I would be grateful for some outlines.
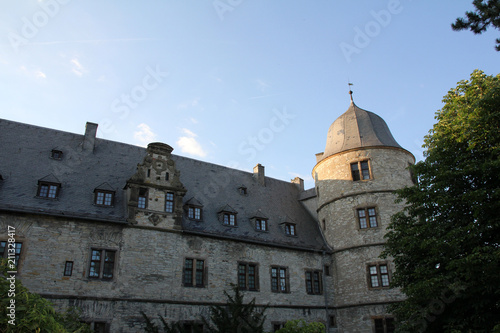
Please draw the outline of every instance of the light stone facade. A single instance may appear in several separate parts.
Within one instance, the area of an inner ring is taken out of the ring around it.
[[[387,305],[405,298],[396,288],[371,285],[370,266],[385,265],[389,281],[394,268],[392,261],[379,259],[390,217],[404,206],[394,203],[396,189],[413,184],[407,166],[415,162],[413,156],[396,143],[381,118],[352,104],[348,111],[331,125],[324,153],[317,154],[317,163],[312,172],[316,188],[304,190],[303,181],[297,178],[288,183],[265,177],[263,165],[257,165],[251,174],[173,155],[171,146],[160,143],[150,144],[147,150],[95,138],[96,124],[89,124],[83,136],[0,120],[0,143],[6,147],[0,160],[0,241],[6,241],[8,225],[16,229],[16,241],[22,243],[17,276],[30,290],[50,299],[59,309],[75,306],[80,307],[84,319],[93,325],[102,324],[105,332],[141,332],[145,325],[141,311],[155,320],[160,315],[169,321],[199,322],[200,318],[209,316],[211,306],[225,303],[224,292],[239,284],[239,264],[255,266],[256,290],[243,290],[247,302],[255,297],[256,304],[268,307],[265,328],[269,331],[289,320],[301,318],[324,323],[329,333],[375,332],[376,323],[383,323],[382,332],[391,332]],[[186,283],[186,259],[203,262],[203,267],[193,277],[203,277],[201,285],[193,287]],[[377,226],[361,228],[358,209],[375,209]],[[354,179],[351,163],[368,162],[368,179]],[[59,187],[56,198],[40,196],[40,188],[48,180]],[[273,270],[276,266],[286,272],[286,278],[273,291]],[[104,205],[96,200],[99,191],[113,194],[112,204]],[[320,275],[320,286],[317,291],[305,277],[314,272]],[[55,147],[65,155],[59,160],[47,157]],[[95,250],[104,257],[111,252],[110,262],[94,258]],[[105,266],[111,269],[111,278],[104,279]],[[233,214],[234,225],[229,224],[224,218]],[[72,271],[66,275],[67,262],[72,262]],[[199,208],[200,216],[194,216],[194,208]]]

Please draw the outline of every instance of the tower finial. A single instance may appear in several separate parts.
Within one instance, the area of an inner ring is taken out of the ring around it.
[[[354,85],[353,84],[349,82],[348,81],[349,91],[351,102],[353,102],[353,98],[352,96],[353,92],[350,88],[350,86]]]

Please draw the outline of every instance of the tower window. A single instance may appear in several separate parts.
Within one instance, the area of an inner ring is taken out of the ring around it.
[[[359,224],[360,229],[373,228],[378,227],[377,216],[375,207],[370,207],[366,208],[363,208],[357,209],[357,216]]]
[[[368,270],[369,286],[372,288],[388,288],[390,283],[389,278],[389,273],[387,264],[383,263],[383,264],[368,265]]]
[[[369,162],[367,161],[357,161],[359,162],[351,163],[351,168],[352,180],[355,181],[363,180],[367,180],[371,179],[370,173]]]
[[[139,189],[138,204],[138,208],[142,208],[143,209],[147,208],[147,206],[148,190],[145,188],[141,188]]]

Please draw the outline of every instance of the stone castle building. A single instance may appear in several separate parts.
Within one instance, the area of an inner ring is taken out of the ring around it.
[[[84,136],[0,119],[0,256],[7,257],[8,226],[14,227],[18,277],[26,287],[50,300],[58,307],[77,306],[82,309],[84,318],[96,332],[142,332],[144,325],[142,310],[151,318],[162,316],[169,321],[182,321],[187,329],[200,325],[200,316],[209,316],[209,306],[225,302],[224,292],[234,284],[243,290],[247,302],[254,297],[258,305],[268,305],[265,329],[271,332],[279,328],[288,320],[300,318],[325,323],[328,332],[393,332],[393,320],[386,306],[404,298],[398,290],[390,287],[393,263],[379,258],[383,247],[385,231],[391,216],[403,207],[394,203],[394,190],[413,184],[407,166],[415,162],[413,155],[397,144],[383,119],[356,106],[351,100],[350,107],[329,127],[325,151],[316,155],[316,164],[312,171],[316,187],[306,190],[300,177],[288,182],[266,177],[264,167],[259,164],[250,173],[172,154],[172,149],[168,144],[152,143],[145,148],[96,138],[97,124],[87,123]]]

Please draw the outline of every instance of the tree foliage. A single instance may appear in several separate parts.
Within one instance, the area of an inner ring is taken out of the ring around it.
[[[480,34],[486,31],[490,25],[500,30],[500,0],[474,0],[472,4],[476,7],[474,12],[465,12],[466,18],[458,18],[452,25],[452,30],[465,30],[469,29],[476,34]],[[500,38],[496,39],[497,44],[495,48],[500,52]]]
[[[22,333],[26,332],[47,333],[85,333],[90,332],[89,326],[80,322],[78,310],[71,308],[65,313],[60,313],[56,312],[51,303],[37,294],[29,292],[12,274],[8,274],[7,261],[3,259],[0,263],[0,296],[0,329],[0,333]],[[10,310],[13,303],[15,306],[15,312]],[[14,321],[8,322],[14,318]],[[14,303],[10,302],[14,299]],[[11,316],[15,313],[15,317]],[[11,281],[14,283],[12,286]]]
[[[277,331],[277,333],[325,333],[325,326],[321,323],[317,322],[313,322],[308,324],[302,319],[288,321],[283,328]]]
[[[255,298],[248,303],[244,303],[244,296],[236,285],[232,287],[234,296],[229,295],[225,290],[224,293],[227,299],[227,305],[212,306],[210,309],[210,320],[203,318],[204,323],[207,328],[207,332],[214,333],[263,333],[264,331],[263,327],[265,320],[265,315],[266,307],[259,307],[255,305]]]
[[[418,178],[417,185],[398,190],[399,200],[407,203],[404,211],[393,216],[386,237],[387,241],[383,255],[393,257],[396,268],[392,283],[407,295],[407,300],[391,307],[398,321],[400,332],[491,332],[500,322],[500,119],[500,75],[488,76],[476,69],[469,80],[462,81],[444,97],[444,107],[436,113],[437,122],[424,141],[425,159],[411,168]]]

